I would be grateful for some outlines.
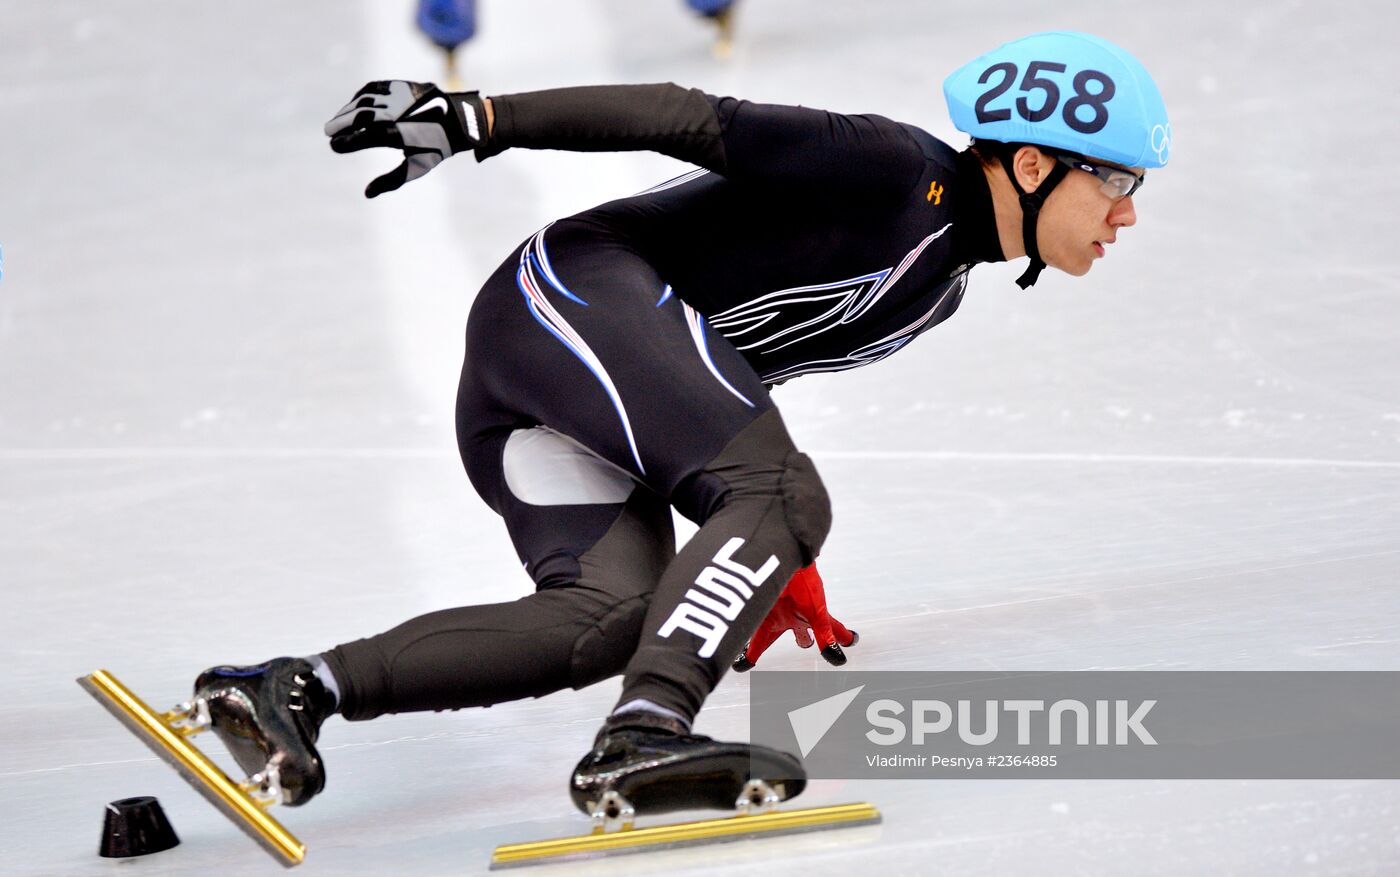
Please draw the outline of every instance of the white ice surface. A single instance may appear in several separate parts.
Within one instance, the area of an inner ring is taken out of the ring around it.
[[[513,598],[529,589],[498,522],[471,491],[456,459],[451,416],[462,321],[475,287],[521,238],[554,217],[665,179],[683,166],[659,156],[511,152],[481,166],[461,158],[398,193],[367,203],[359,190],[393,158],[331,155],[319,127],[367,78],[438,78],[438,61],[410,32],[410,2],[195,3],[2,0],[0,7],[0,573],[6,608],[0,649],[0,871],[16,874],[273,874],[281,870],[110,719],[71,680],[106,666],[155,703],[177,700],[203,666],[319,650],[435,608]],[[939,83],[957,64],[1007,38],[1050,27],[1092,30],[1132,48],[1160,80],[1176,132],[1173,160],[1136,198],[1140,219],[1083,280],[1050,273],[1028,294],[1011,285],[1020,265],[977,268],[961,312],[890,361],[869,369],[794,382],[776,392],[796,439],[816,456],[838,514],[823,564],[833,611],[862,634],[853,669],[1400,669],[1400,262],[1394,212],[1400,185],[1388,147],[1400,132],[1393,3],[971,3],[742,1],[738,54],[726,65],[710,59],[707,31],[674,0],[488,0],[462,74],[486,94],[595,82],[673,81],[755,99],[888,114],[963,143],[946,121]],[[1386,874],[1400,872],[1400,791],[1394,782],[982,782],[815,782],[803,804],[871,799],[887,813],[881,827],[548,868],[548,874]],[[564,792],[567,774],[618,692],[616,683],[483,710],[326,725],[327,794],[282,818],[310,845],[306,874],[475,874],[496,844],[581,830]],[[160,797],[184,841],[176,850],[122,865],[95,856],[104,803],[142,793]],[[698,722],[716,737],[747,734],[746,678],[727,677]],[[816,668],[821,661],[785,642],[763,658],[770,669]]]

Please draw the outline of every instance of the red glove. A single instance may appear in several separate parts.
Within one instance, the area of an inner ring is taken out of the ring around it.
[[[810,648],[815,640],[823,644],[821,648],[822,657],[835,666],[845,665],[847,659],[843,650],[859,641],[857,635],[828,614],[822,581],[814,564],[797,570],[743,652],[734,662],[733,669],[742,673],[752,668],[765,650],[787,630],[791,629],[800,648]]]

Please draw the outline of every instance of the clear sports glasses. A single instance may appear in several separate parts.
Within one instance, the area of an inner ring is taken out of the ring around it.
[[[1118,167],[1099,164],[1080,156],[1054,153],[1055,157],[1070,168],[1083,171],[1096,177],[1101,181],[1100,188],[1105,195],[1115,201],[1131,195],[1139,189],[1145,180],[1145,173],[1138,175]]]

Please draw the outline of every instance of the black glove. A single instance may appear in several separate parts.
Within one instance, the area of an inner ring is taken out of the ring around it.
[[[372,181],[364,191],[367,199],[397,189],[406,182],[424,175],[447,157],[468,150],[477,151],[478,159],[486,157],[487,122],[484,106],[477,92],[447,93],[432,84],[393,80],[367,83],[324,127],[334,152],[347,153],[374,147],[391,147],[403,150],[405,159],[398,167]]]

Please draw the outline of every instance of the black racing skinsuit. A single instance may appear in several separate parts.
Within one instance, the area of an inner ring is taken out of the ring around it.
[[[717,97],[671,85],[581,87],[492,98],[497,121],[485,157],[515,146],[589,151],[652,150],[695,163],[699,169],[649,190],[552,223],[519,246],[484,284],[469,315],[457,417],[461,455],[475,488],[502,517],[537,591],[515,602],[445,609],[325,653],[342,687],[342,713],[355,720],[389,712],[485,705],[587,684],[625,672],[622,702],[642,697],[692,717],[798,568],[815,557],[830,525],[829,501],[809,459],[794,448],[766,388],[801,374],[855,368],[886,357],[957,310],[973,263],[1002,259],[987,183],[975,155],[960,153],[920,129],[876,116],[852,116]],[[671,506],[702,526],[678,553],[670,521]]]

